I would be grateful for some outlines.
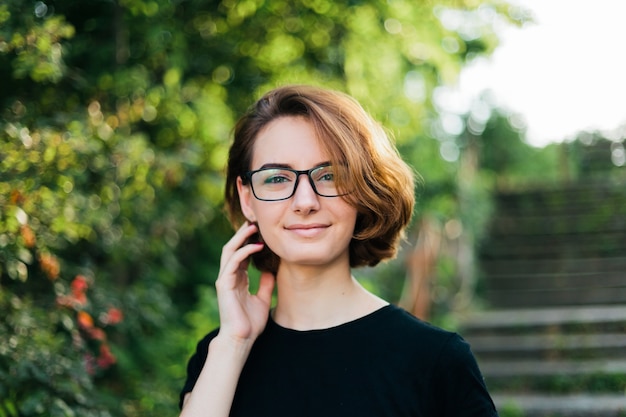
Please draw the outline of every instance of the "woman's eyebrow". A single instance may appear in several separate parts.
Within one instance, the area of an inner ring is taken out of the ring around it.
[[[267,163],[263,165],[258,169],[277,168],[282,168],[293,169],[293,167],[291,164],[279,163]],[[325,161],[316,164],[310,168],[316,168],[321,166],[330,164],[330,161]]]
[[[277,163],[267,163],[263,165],[258,169],[275,168],[287,168],[291,169],[292,168],[291,165],[287,164]]]

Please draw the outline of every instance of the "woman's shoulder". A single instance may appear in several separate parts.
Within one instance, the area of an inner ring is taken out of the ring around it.
[[[420,337],[429,337],[447,339],[454,336],[454,332],[442,328],[418,318],[409,312],[402,308],[393,304],[389,304],[381,313],[377,324],[382,329],[386,329],[390,331],[402,332],[406,335],[414,335]]]
[[[458,333],[442,328],[416,317],[404,309],[395,305],[389,304],[374,321],[373,319],[369,330],[379,339],[388,345],[392,345],[403,346],[405,349],[427,353],[429,355],[440,353],[444,351],[455,351],[459,349],[463,350],[465,342]]]

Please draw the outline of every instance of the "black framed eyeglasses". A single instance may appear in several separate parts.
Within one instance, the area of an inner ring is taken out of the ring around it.
[[[324,164],[307,170],[294,170],[289,168],[279,167],[269,167],[247,172],[242,176],[245,184],[249,183],[256,199],[263,201],[277,201],[289,199],[295,194],[299,181],[301,175],[307,175],[312,188],[317,195],[324,197],[336,197],[342,195],[337,189],[335,181],[335,173],[331,164]]]

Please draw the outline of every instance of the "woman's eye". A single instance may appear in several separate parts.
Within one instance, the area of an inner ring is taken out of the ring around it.
[[[264,181],[265,184],[278,184],[290,181],[289,177],[285,175],[281,174],[275,174],[277,175],[272,175],[267,177]]]
[[[316,181],[334,181],[334,175],[333,171],[328,169],[329,170],[320,171],[316,177]]]

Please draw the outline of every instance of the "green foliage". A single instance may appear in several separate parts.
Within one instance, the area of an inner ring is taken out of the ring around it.
[[[94,400],[93,376],[103,373],[113,364],[114,358],[111,353],[102,328],[92,322],[92,316],[85,310],[55,306],[54,301],[42,300],[35,302],[29,297],[19,297],[3,289],[0,293],[0,307],[4,317],[0,325],[0,332],[3,336],[0,342],[0,373],[2,380],[0,395],[3,399],[0,409],[10,416],[66,416],[70,415],[109,416],[109,412]],[[108,313],[101,310],[100,326],[105,327],[114,323],[105,324]]]
[[[553,375],[540,377],[528,378],[521,376],[515,379],[508,381],[491,381],[490,387],[498,390],[512,392],[549,392],[555,394],[559,394],[594,393],[599,394],[616,393],[623,393],[626,388],[626,376],[622,373],[608,373],[599,372],[585,375]]]
[[[494,180],[494,186],[500,188],[512,188],[532,184],[541,184],[556,183],[563,179],[559,164],[559,152],[557,147],[551,146],[544,148],[536,148],[529,145],[524,141],[524,130],[515,127],[518,116],[498,110],[494,110],[479,138],[480,167],[493,176]]]
[[[522,408],[517,404],[514,402],[508,402],[504,404],[503,405],[499,411],[499,415],[502,417],[524,417],[524,413]]]
[[[626,153],[622,139],[618,141],[607,138],[599,132],[580,132],[573,141],[565,143],[559,147],[561,159],[561,169],[568,180],[593,180],[621,182],[626,176]]]
[[[356,97],[396,135],[404,157],[428,179],[421,208],[446,220],[459,215],[456,165],[439,158],[439,140],[427,137],[427,127],[437,114],[430,98],[437,85],[454,81],[462,65],[480,54],[490,54],[498,42],[493,31],[495,20],[522,21],[497,1],[443,0],[436,2],[393,1],[315,0],[234,1],[98,0],[66,2],[5,0],[0,10],[0,173],[0,415],[126,416],[175,414],[186,361],[197,339],[218,322],[213,288],[221,247],[231,232],[221,212],[222,174],[233,120],[260,94],[274,85],[297,82],[319,84],[344,90]],[[461,13],[465,25],[454,24],[454,13]]]

